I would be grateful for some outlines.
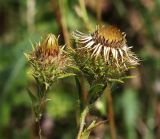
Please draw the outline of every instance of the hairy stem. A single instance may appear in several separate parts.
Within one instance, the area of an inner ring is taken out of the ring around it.
[[[79,122],[80,116],[80,114],[81,112],[87,104],[86,101],[87,101],[87,97],[88,93],[84,84],[84,78],[83,77],[81,78],[75,78],[76,82],[77,90],[78,90],[77,97],[77,103],[76,116],[77,124],[79,128],[80,120]]]
[[[80,123],[80,119],[79,121],[80,117],[81,106],[81,102],[80,97],[82,91],[81,88],[81,86],[78,78],[76,77],[75,76],[76,86],[78,91],[79,92],[75,94],[77,94],[76,98],[77,96],[77,103],[76,116],[77,127],[79,127]]]
[[[39,139],[42,139],[42,135],[41,130],[40,120],[38,120],[38,126],[39,130],[38,135],[39,133]]]
[[[114,117],[113,107],[112,98],[111,90],[110,86],[107,86],[105,90],[105,93],[107,98],[108,106],[107,104],[108,108],[108,113],[109,121],[110,129],[111,139],[116,139],[116,131]]]
[[[84,131],[85,120],[87,115],[89,111],[89,109],[87,106],[83,111],[81,115],[80,122],[79,133],[78,131],[77,139],[82,139],[81,136],[82,138],[83,129]]]

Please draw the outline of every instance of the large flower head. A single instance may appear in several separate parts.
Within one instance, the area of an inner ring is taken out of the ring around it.
[[[138,59],[132,51],[131,53],[131,48],[133,47],[128,47],[127,44],[126,37],[125,39],[126,34],[123,32],[122,32],[117,28],[113,26],[98,26],[94,32],[90,34],[85,34],[78,31],[74,32],[74,37],[80,45],[81,49],[88,49],[92,54],[90,55],[94,58],[96,58],[100,56],[104,58],[105,62],[109,64],[111,63],[117,67],[131,65],[137,65],[138,63]]]
[[[134,53],[131,50],[132,47],[128,47],[127,44],[126,38],[126,34],[122,32],[117,28],[113,26],[98,26],[95,31],[89,34],[86,34],[79,31],[74,31],[73,36],[77,43],[76,54],[75,52],[74,58],[77,64],[83,72],[87,78],[90,83],[99,82],[106,84],[109,80],[113,81],[114,80],[119,80],[129,68],[138,65],[138,59]]]
[[[68,58],[67,53],[62,49],[65,47],[60,47],[58,44],[58,39],[52,34],[48,34],[42,41],[38,43],[32,52],[28,54],[25,54],[32,66],[33,74],[33,75],[39,82],[45,85],[46,89],[58,78],[60,78],[66,74],[67,74],[66,70],[67,70],[68,65],[72,64],[71,63],[70,59]]]

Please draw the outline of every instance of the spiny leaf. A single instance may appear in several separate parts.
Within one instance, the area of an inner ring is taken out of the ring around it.
[[[83,131],[82,135],[82,139],[88,139],[90,134],[92,130],[102,124],[105,124],[108,120],[101,121],[96,123],[95,119],[93,122],[92,120],[92,123]]]
[[[30,59],[29,56],[29,54],[25,53],[24,54],[28,61]]]
[[[129,66],[128,69],[134,69],[136,67],[134,66]]]
[[[89,91],[89,95],[90,93],[89,98],[89,103],[92,104],[101,96],[104,89],[104,85],[102,84],[97,84],[93,86],[92,86]]]
[[[46,82],[44,82],[45,86],[45,88],[47,91],[50,86],[50,84]]]
[[[84,130],[82,134],[81,139],[88,139],[91,132],[94,127],[95,127],[96,121],[95,120],[93,121],[92,122],[87,128],[87,129]]]
[[[58,78],[58,79],[67,78],[65,77],[75,76],[77,74],[71,73],[67,73],[65,74],[60,74]]]
[[[35,49],[34,45],[30,39],[31,47],[32,45],[32,50],[35,51]]]
[[[125,82],[120,79],[114,79],[110,78],[108,79],[111,83],[112,82],[124,83]]]
[[[90,94],[97,92],[102,91],[104,87],[104,85],[102,84],[98,84],[91,86],[91,87],[89,91],[89,93],[92,93]]]
[[[29,95],[32,101],[32,103],[36,103],[38,99],[34,94],[33,96],[33,94],[28,88],[27,90]]]
[[[92,68],[86,66],[85,69],[86,71],[87,69],[88,73],[92,74],[96,74],[95,73]]]
[[[135,76],[127,76],[119,78],[123,80],[124,79],[131,79],[137,77]]]
[[[78,67],[74,66],[67,66],[70,68],[79,72],[81,72],[81,71]]]

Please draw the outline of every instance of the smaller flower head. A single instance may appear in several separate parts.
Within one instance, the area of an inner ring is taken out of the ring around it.
[[[125,36],[127,35],[123,32],[122,32],[117,28],[113,26],[100,26],[102,27],[97,27],[97,28],[93,33],[89,34],[85,34],[78,31],[77,30],[74,34],[74,37],[80,45],[82,49],[87,49],[92,52],[91,56],[95,58],[99,57],[99,56],[103,57],[106,63],[115,63],[115,67],[116,65],[118,67],[123,65],[126,66],[127,64],[132,65],[136,65],[138,64],[138,60],[137,58],[130,49],[133,47],[128,47],[126,41],[127,43]]]
[[[37,44],[35,49],[31,53],[27,54],[26,55],[29,61],[32,65],[33,71],[33,76],[37,79],[43,84],[45,84],[46,88],[46,89],[58,78],[60,78],[60,76],[65,74],[67,67],[67,66],[71,64],[71,62],[64,50],[58,44],[58,39],[52,34],[48,34],[43,40]]]

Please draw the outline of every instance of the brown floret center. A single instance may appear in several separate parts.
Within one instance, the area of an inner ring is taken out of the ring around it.
[[[123,33],[117,28],[113,26],[101,26],[103,27],[99,27],[93,34],[93,38],[95,39],[96,43],[100,43],[100,44],[105,46],[107,47],[116,48],[120,48],[124,46],[126,42],[125,35],[124,33]]]

